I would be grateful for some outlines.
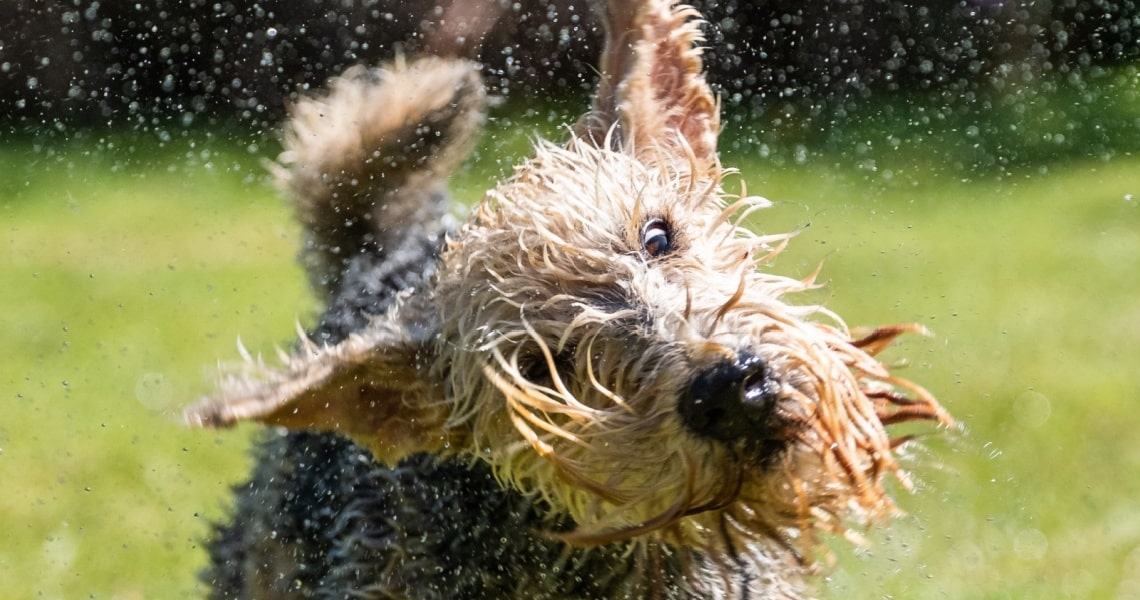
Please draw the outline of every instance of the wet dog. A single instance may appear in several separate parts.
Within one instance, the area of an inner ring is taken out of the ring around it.
[[[562,144],[541,142],[508,180],[492,188],[464,222],[454,222],[445,183],[473,146],[487,103],[476,68],[467,62],[432,58],[352,70],[330,84],[329,91],[295,106],[278,173],[307,231],[303,259],[327,306],[321,321],[277,367],[250,359],[226,375],[218,393],[188,410],[189,422],[217,427],[248,418],[274,426],[259,447],[255,474],[238,492],[233,521],[217,529],[208,577],[216,598],[792,598],[804,596],[818,531],[839,531],[893,512],[882,482],[901,473],[887,425],[920,418],[949,424],[949,417],[926,390],[893,374],[874,356],[912,326],[887,326],[855,339],[841,319],[822,307],[790,303],[786,298],[815,284],[771,273],[767,266],[791,236],[757,235],[740,224],[766,201],[723,191],[727,170],[717,157],[718,103],[702,75],[696,11],[661,0],[605,6],[607,37],[594,103]]]

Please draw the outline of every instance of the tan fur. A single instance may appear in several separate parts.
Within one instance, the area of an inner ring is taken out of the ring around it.
[[[334,346],[318,347],[306,340],[281,370],[255,364],[225,379],[220,393],[187,411],[193,424],[222,425],[250,418],[274,425],[339,431],[370,447],[379,461],[391,464],[415,450],[466,456],[489,463],[504,485],[543,500],[578,525],[560,538],[581,546],[631,539],[709,558],[692,564],[690,578],[721,579],[718,590],[740,587],[718,561],[761,561],[793,572],[812,560],[817,530],[836,532],[892,514],[895,506],[882,487],[890,475],[905,483],[885,424],[914,419],[951,420],[926,390],[893,374],[874,357],[898,335],[919,328],[892,325],[856,340],[840,317],[819,306],[794,305],[788,297],[815,284],[774,274],[767,265],[786,245],[791,235],[758,235],[737,224],[767,201],[726,195],[721,183],[735,172],[721,167],[716,152],[718,105],[702,76],[695,10],[660,0],[641,4],[611,2],[600,92],[571,139],[560,145],[542,142],[509,179],[491,190],[446,245],[432,286],[408,296],[365,330]],[[283,156],[287,186],[299,199],[300,215],[315,229],[337,203],[373,202],[380,184],[360,165],[383,164],[387,176],[443,180],[471,144],[450,145],[444,153],[361,159],[394,131],[410,131],[413,123],[385,123],[385,114],[416,114],[416,109],[392,110],[392,85],[377,91],[350,73],[325,98],[298,105]],[[790,450],[765,469],[741,457],[733,447],[692,433],[676,410],[695,375],[746,350],[760,357],[775,376],[774,394]],[[407,76],[426,88],[467,85],[470,66],[425,60],[381,72],[380,77]],[[640,232],[652,218],[671,223],[672,250],[659,258],[645,254]],[[396,228],[419,209],[400,204],[382,216]],[[482,114],[469,106],[460,126],[473,127]]]
[[[698,44],[704,40],[696,20],[700,14],[689,6],[674,6],[666,2],[608,2],[605,9],[607,38],[601,62],[601,81],[591,110],[578,125],[579,134],[597,143],[608,137],[609,142],[626,147],[628,153],[647,163],[688,158],[701,176],[714,176],[717,167],[716,140],[719,130],[719,106],[704,80]],[[611,127],[617,127],[619,135],[610,136]]]

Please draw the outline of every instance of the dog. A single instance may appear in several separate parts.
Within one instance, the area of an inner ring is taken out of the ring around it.
[[[895,374],[874,356],[914,325],[885,326],[855,337],[839,316],[820,306],[791,304],[788,298],[817,284],[769,272],[769,264],[793,236],[754,234],[741,223],[767,202],[755,196],[726,194],[722,183],[737,173],[721,165],[717,150],[719,103],[702,75],[700,18],[695,9],[666,0],[614,1],[603,7],[606,40],[593,104],[560,144],[542,141],[506,181],[492,188],[461,224],[454,217],[445,182],[474,146],[488,103],[474,64],[441,58],[400,59],[379,68],[354,68],[293,108],[276,172],[305,227],[303,261],[326,307],[319,322],[277,366],[252,357],[224,371],[218,392],[186,410],[188,423],[216,428],[249,419],[266,425],[251,480],[236,487],[236,508],[209,543],[211,598],[799,598],[809,595],[822,534],[880,522],[897,511],[883,484],[892,477],[908,485],[895,451],[911,438],[889,436],[887,426],[915,419],[949,425],[952,419],[927,390]]]

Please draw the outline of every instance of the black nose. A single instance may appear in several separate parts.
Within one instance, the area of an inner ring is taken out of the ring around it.
[[[696,434],[730,444],[743,441],[746,446],[764,445],[773,439],[782,427],[776,411],[778,384],[771,376],[766,365],[758,356],[742,353],[733,361],[722,362],[700,373],[693,381],[686,395],[681,399],[679,410],[685,425]]]

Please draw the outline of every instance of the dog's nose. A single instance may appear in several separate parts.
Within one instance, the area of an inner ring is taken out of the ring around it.
[[[745,442],[750,446],[770,440],[779,428],[779,419],[776,414],[777,382],[772,378],[766,364],[757,356],[743,352],[732,361],[721,362],[702,372],[693,380],[687,393],[681,400],[679,410],[685,425],[696,434],[726,443]]]

